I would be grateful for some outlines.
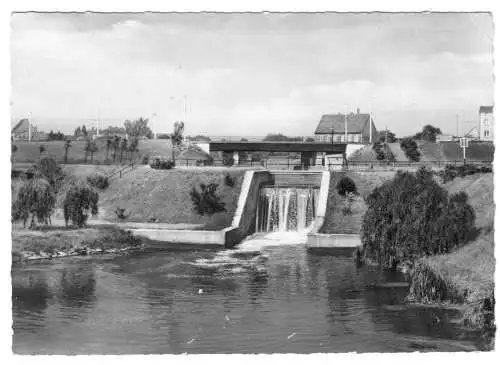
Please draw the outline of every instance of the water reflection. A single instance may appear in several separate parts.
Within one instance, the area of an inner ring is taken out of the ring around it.
[[[34,313],[42,313],[48,307],[48,300],[52,297],[45,277],[39,272],[28,272],[26,275],[20,276],[13,275],[12,290],[12,306],[22,311],[28,311]]]
[[[89,307],[96,299],[95,293],[96,287],[96,282],[94,269],[92,265],[83,266],[74,264],[71,264],[63,269],[60,275],[60,290],[58,293],[57,297],[65,307],[78,309],[84,307]]]

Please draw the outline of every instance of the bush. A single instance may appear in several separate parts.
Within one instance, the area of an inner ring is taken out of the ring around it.
[[[166,170],[171,169],[174,167],[175,167],[175,163],[171,160],[161,160],[160,158],[156,158],[151,162],[150,166],[151,168],[158,169]]]
[[[226,174],[224,178],[224,184],[229,187],[234,187],[235,183],[235,179],[228,174]]]
[[[347,177],[343,177],[337,184],[336,188],[339,195],[344,196],[344,197],[349,193],[357,194],[357,188],[354,181],[351,178]]]
[[[87,177],[87,181],[89,185],[98,189],[102,190],[106,189],[109,185],[109,181],[107,177],[101,174],[94,173]]]
[[[149,164],[149,155],[147,154],[143,156],[142,157],[142,164],[145,165]]]
[[[373,190],[366,200],[368,207],[363,219],[362,228],[362,239],[365,257],[383,266],[392,268],[405,261],[410,261],[423,256],[446,253],[465,244],[474,230],[475,215],[473,209],[468,203],[468,196],[462,192],[453,195],[449,197],[447,192],[434,181],[431,172],[421,167],[416,174],[399,171],[393,180],[387,182]]]
[[[401,147],[410,161],[415,162],[416,162],[420,161],[420,157],[421,157],[420,153],[418,149],[418,146],[414,139],[410,137],[405,138],[401,139],[400,144]]]
[[[20,188],[16,199],[12,207],[12,219],[14,222],[19,221],[23,222],[24,228],[31,215],[30,229],[36,228],[36,221],[41,224],[46,224],[50,223],[50,218],[54,209],[56,201],[56,197],[53,189],[49,183],[45,179],[35,178],[30,180]]]
[[[195,210],[198,214],[202,216],[206,215],[210,216],[216,213],[226,211],[225,204],[217,194],[218,184],[212,183],[206,185],[202,183],[200,186],[200,192],[194,186],[190,194]]]
[[[453,165],[446,165],[445,170],[440,173],[443,183],[446,183],[453,180],[456,177],[463,177],[474,174],[479,173],[491,173],[493,168],[486,166],[478,166],[467,164],[464,165],[455,166]]]
[[[99,195],[95,189],[89,185],[81,182],[76,182],[70,186],[66,194],[63,205],[64,219],[67,227],[69,223],[78,227],[83,227],[86,223],[90,212],[94,217],[98,212],[98,205]]]

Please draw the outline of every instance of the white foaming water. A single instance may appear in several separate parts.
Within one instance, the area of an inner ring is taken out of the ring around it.
[[[265,271],[264,263],[268,260],[269,254],[264,250],[268,247],[277,246],[303,245],[306,241],[307,237],[307,229],[300,232],[280,232],[258,233],[248,237],[233,249],[220,251],[211,259],[197,259],[192,265],[204,268],[214,268],[235,273],[241,273],[250,270]]]

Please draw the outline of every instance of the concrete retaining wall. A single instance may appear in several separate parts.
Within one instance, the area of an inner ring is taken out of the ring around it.
[[[224,246],[225,240],[224,233],[220,231],[174,230],[160,229],[133,229],[132,232],[134,236],[146,238],[150,240],[172,243],[183,243],[190,244],[209,245]]]
[[[259,190],[262,185],[273,184],[272,174],[266,170],[262,170],[260,171],[246,171],[242,185],[237,207],[231,226],[223,230],[222,231],[225,237],[225,247],[231,247],[238,243],[251,233],[254,233]]]

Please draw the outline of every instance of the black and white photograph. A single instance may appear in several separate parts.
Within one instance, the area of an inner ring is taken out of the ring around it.
[[[495,349],[494,153],[495,141],[494,13],[487,8],[472,12],[334,12],[183,12],[15,11],[10,14],[10,138],[11,198],[10,207],[11,287],[11,350],[14,355],[116,355],[291,354],[491,352]]]

